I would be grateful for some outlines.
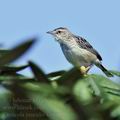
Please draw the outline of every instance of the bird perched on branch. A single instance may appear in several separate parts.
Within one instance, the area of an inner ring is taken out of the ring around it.
[[[67,60],[76,67],[84,74],[86,74],[93,65],[95,65],[101,69],[108,77],[112,77],[113,75],[103,66],[101,62],[102,60],[102,58],[98,52],[91,46],[89,42],[88,42],[83,38],[79,36],[75,35],[68,30],[69,29],[62,27],[58,27],[60,28],[57,28],[51,31],[49,31],[46,33],[53,35],[53,37],[54,37],[56,41],[58,41]]]

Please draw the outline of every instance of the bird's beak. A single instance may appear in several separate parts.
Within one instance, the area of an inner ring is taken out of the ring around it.
[[[49,34],[54,35],[53,32],[54,31],[49,31],[45,33]]]

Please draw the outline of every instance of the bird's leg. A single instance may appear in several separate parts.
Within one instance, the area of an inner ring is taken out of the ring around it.
[[[85,66],[81,66],[80,69],[80,73],[84,76],[86,76],[86,67]]]
[[[87,66],[89,67],[86,67],[86,73],[90,70],[91,66]]]
[[[81,66],[80,69],[81,74],[84,76],[88,75],[87,74],[87,73],[91,67],[92,66],[84,67],[86,66]]]

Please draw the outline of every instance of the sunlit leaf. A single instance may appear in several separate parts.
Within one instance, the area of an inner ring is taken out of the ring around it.
[[[41,109],[51,120],[77,120],[77,118],[73,110],[66,104],[62,101],[58,100],[60,99],[51,98],[44,96],[41,95],[36,93],[37,94],[30,93],[29,95],[30,99],[33,99],[31,100],[35,103],[34,104],[38,106],[40,110]]]
[[[88,84],[87,85],[85,80],[82,80],[78,81],[75,85],[73,90],[75,91],[73,91],[75,96],[77,100],[84,104],[88,104],[89,102],[89,105],[92,101],[92,95],[90,90]]]
[[[100,96],[101,97],[105,96],[103,91],[98,81],[96,80],[101,79],[99,75],[99,77],[97,77],[93,75],[90,75],[87,77],[88,81],[87,79],[88,83],[93,90],[93,91],[96,96]]]
[[[108,78],[101,75],[97,75],[96,73],[96,75],[94,74],[90,76],[96,80],[96,82],[99,82],[97,83],[104,87],[110,87],[116,89],[120,89],[120,84],[114,82],[110,79],[108,79]]]
[[[36,82],[38,83],[26,83],[22,86],[26,89],[27,92],[27,90],[32,92],[39,93],[42,95],[46,95],[50,97],[56,95],[57,94],[62,95],[70,93],[69,89],[67,87],[59,86],[56,88],[53,87],[49,84],[44,83],[40,83]]]
[[[92,77],[92,78],[98,87],[101,93],[102,98],[110,101],[115,101],[117,104],[120,100],[119,91],[120,89],[120,85],[114,82],[103,76],[99,75],[93,75],[89,76]]]
[[[120,118],[120,104],[118,107],[117,105],[114,109],[113,107],[113,111],[111,112],[111,116],[114,117],[115,117],[119,116]]]

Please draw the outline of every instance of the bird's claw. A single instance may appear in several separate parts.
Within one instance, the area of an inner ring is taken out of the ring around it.
[[[85,77],[87,76],[87,73],[90,68],[90,67],[81,66],[80,69],[81,74]]]

